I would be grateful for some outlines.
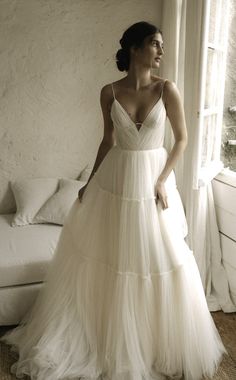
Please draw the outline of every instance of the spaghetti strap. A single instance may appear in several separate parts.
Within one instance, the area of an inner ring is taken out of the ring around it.
[[[164,79],[164,81],[162,87],[161,94],[160,98],[162,98],[164,86],[167,80],[168,79]]]
[[[112,90],[114,99],[115,99],[115,94],[113,86],[113,83],[111,83]]]

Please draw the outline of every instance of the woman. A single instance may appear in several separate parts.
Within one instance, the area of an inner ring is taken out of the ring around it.
[[[158,68],[163,54],[163,43],[162,32],[155,26],[145,22],[139,22],[127,29],[120,41],[122,47],[117,53],[117,66],[120,71],[127,71],[127,76],[101,89],[101,104],[104,120],[104,134],[92,172],[86,186],[79,191],[79,199],[75,201],[66,219],[44,286],[32,308],[17,327],[2,338],[19,353],[19,360],[10,368],[15,375],[29,374],[32,379],[43,380],[74,379],[99,380],[147,380],[174,379],[199,380],[205,375],[212,376],[226,351],[208,309],[198,269],[192,252],[184,241],[187,227],[182,205],[175,181],[174,166],[186,147],[187,135],[183,108],[177,87],[173,82],[151,75],[151,67]],[[163,146],[166,116],[170,119],[175,139],[175,143],[169,155]]]

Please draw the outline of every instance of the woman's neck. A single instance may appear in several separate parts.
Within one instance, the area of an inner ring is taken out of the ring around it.
[[[149,86],[152,82],[152,77],[150,68],[147,68],[143,66],[133,65],[131,65],[129,69],[128,73],[126,77],[126,82],[130,88],[131,87],[137,91],[141,88],[143,88]]]

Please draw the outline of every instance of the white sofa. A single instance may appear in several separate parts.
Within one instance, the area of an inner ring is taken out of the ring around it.
[[[80,174],[77,180],[65,178],[35,178],[21,179],[11,183],[11,188],[13,192],[16,203],[16,213],[12,214],[0,214],[0,325],[13,325],[18,324],[24,315],[31,306],[44,282],[48,267],[54,253],[64,221],[68,212],[74,201],[78,196],[79,189],[85,185],[92,169],[86,167]]]
[[[43,283],[47,271],[48,265],[54,252],[62,226],[51,224],[38,224],[16,227],[12,227],[11,224],[15,214],[7,214],[5,215],[0,215],[0,325],[11,325],[18,324],[35,299]]]

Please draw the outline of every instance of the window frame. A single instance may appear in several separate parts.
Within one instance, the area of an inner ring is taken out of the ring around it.
[[[224,94],[226,70],[228,31],[229,28],[227,26],[222,45],[209,40],[210,28],[210,16],[211,8],[213,5],[213,0],[204,0],[203,5],[202,32],[201,37],[200,71],[199,100],[199,109],[197,113],[198,120],[197,147],[197,157],[195,170],[195,174],[193,180],[193,188],[196,189],[207,184],[224,168],[224,164],[221,160],[221,140],[223,117]],[[222,64],[217,70],[218,78],[221,78],[219,85],[217,87],[217,104],[205,108],[206,100],[207,68],[208,61],[210,54],[216,58],[216,55],[222,54]],[[214,131],[216,138],[214,145],[214,159],[210,160],[207,165],[202,165],[204,129],[205,127],[207,117],[212,117],[216,115],[216,122],[214,127]],[[217,0],[221,5],[226,2],[226,9],[224,9],[224,22],[222,17],[220,21],[228,26],[229,15],[229,0]],[[222,24],[216,26],[216,21],[214,32],[215,34],[221,30]]]

